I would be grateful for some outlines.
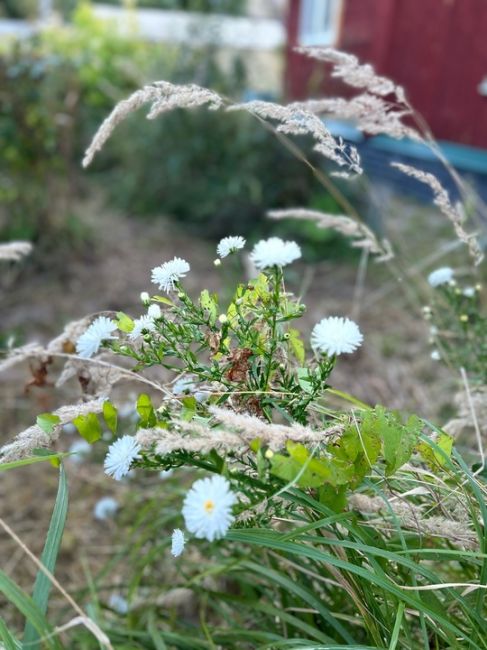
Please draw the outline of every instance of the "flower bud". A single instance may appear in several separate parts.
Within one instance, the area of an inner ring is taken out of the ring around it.
[[[150,301],[150,296],[148,292],[144,291],[140,293],[140,299],[143,304],[148,304]]]
[[[272,459],[273,455],[274,457],[274,453],[271,449],[267,449],[264,455],[266,459]]]
[[[218,258],[214,260],[213,264],[217,267],[221,265],[221,260]]]
[[[226,314],[221,313],[218,318],[218,319],[221,324],[222,324],[226,323],[228,319],[226,315]]]

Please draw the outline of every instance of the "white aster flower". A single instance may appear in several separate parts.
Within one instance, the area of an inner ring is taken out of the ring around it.
[[[174,256],[173,260],[164,263],[160,266],[152,269],[152,283],[159,285],[159,288],[167,292],[174,291],[175,289],[175,283],[180,279],[186,276],[190,269],[188,262],[183,259]]]
[[[441,267],[430,273],[428,277],[428,281],[431,287],[435,288],[441,285],[446,284],[453,280],[454,272],[452,268],[448,267]]]
[[[179,529],[175,529],[172,534],[171,553],[175,558],[181,555],[184,549],[185,545],[185,539],[183,531]]]
[[[274,266],[284,267],[301,257],[301,250],[297,243],[293,241],[285,241],[277,237],[272,237],[266,240],[260,240],[254,247],[250,255],[250,259],[259,270]]]
[[[192,375],[181,376],[172,386],[172,391],[175,396],[179,396],[185,394],[190,394],[194,392],[196,387],[195,381],[195,377]]]
[[[152,304],[148,307],[147,311],[147,315],[154,319],[158,319],[162,316],[162,312],[160,306],[156,304]]]
[[[105,474],[112,476],[115,480],[119,480],[129,473],[132,462],[136,459],[140,457],[139,453],[141,448],[133,436],[125,435],[111,444],[104,462]]]
[[[363,343],[363,336],[357,324],[353,321],[347,318],[339,317],[329,317],[323,319],[313,327],[311,338],[311,344],[314,349],[320,352],[325,353],[329,356],[353,352]]]
[[[200,539],[204,538],[211,542],[224,536],[234,519],[231,508],[236,501],[236,496],[231,490],[227,479],[219,475],[212,476],[214,477],[197,480],[187,494],[184,501],[182,512],[185,521],[186,529]]]
[[[105,520],[115,515],[119,507],[119,503],[112,497],[106,496],[98,500],[95,505],[93,511],[93,515],[96,519],[101,520]]]
[[[119,594],[113,594],[109,597],[109,606],[115,611],[120,614],[125,614],[129,611],[128,601],[124,597]]]
[[[155,331],[155,324],[153,318],[147,314],[146,314],[134,320],[134,326],[128,335],[131,340],[135,340],[140,337],[145,330],[151,332]]]
[[[78,339],[76,345],[76,350],[78,355],[84,358],[89,358],[97,353],[103,341],[116,338],[111,333],[118,328],[116,324],[113,320],[103,316],[96,318],[86,330]]]
[[[225,258],[230,254],[235,252],[241,249],[245,246],[246,241],[243,237],[239,236],[229,236],[229,237],[222,238],[217,247],[217,253],[221,258]]]

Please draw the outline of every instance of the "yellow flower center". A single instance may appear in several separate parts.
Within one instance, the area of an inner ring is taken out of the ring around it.
[[[203,507],[207,514],[211,514],[213,511],[215,506],[214,502],[210,499],[205,501]]]

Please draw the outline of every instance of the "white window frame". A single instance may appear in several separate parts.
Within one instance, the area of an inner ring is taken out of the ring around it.
[[[300,6],[299,25],[299,44],[305,46],[328,46],[335,45],[338,38],[342,5],[342,0],[301,0]]]

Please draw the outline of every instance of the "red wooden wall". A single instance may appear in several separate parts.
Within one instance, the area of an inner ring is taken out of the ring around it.
[[[483,78],[487,76],[487,0],[344,0],[338,48],[355,54],[364,62],[371,62],[378,71],[404,86],[413,104],[425,116],[437,138],[487,148],[487,97],[480,95],[478,87]],[[290,99],[334,93],[342,89],[337,87],[337,82],[329,78],[326,67],[292,51],[298,40],[300,0],[289,0],[286,90]]]

